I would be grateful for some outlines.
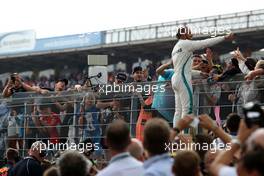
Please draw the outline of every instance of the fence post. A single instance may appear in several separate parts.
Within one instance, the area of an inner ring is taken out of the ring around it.
[[[78,133],[78,129],[79,129],[77,121],[78,120],[77,117],[77,104],[76,97],[74,97],[74,109],[73,122],[73,126],[74,130],[73,131],[74,141],[77,145],[78,141],[78,135],[77,137]]]
[[[132,120],[133,116],[133,110],[132,112],[133,108],[133,101],[134,103],[133,98],[134,100],[134,94],[132,94],[131,99],[130,113],[130,135],[132,135],[133,123],[133,118]],[[132,137],[134,137],[133,135]]]
[[[22,140],[23,144],[21,145],[23,145],[22,154],[23,157],[25,157],[25,152],[26,138],[26,131],[27,117],[27,102],[25,102],[24,105],[24,112],[23,117],[24,121],[23,128],[23,142]]]

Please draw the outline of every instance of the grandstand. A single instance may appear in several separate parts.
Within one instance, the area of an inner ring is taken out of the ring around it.
[[[220,54],[224,54],[233,50],[236,46],[240,46],[242,50],[249,49],[252,51],[257,51],[263,48],[264,30],[264,10],[256,10],[250,11],[199,18],[182,20],[178,21],[156,24],[103,31],[92,33],[41,39],[36,39],[36,47],[31,51],[16,53],[4,53],[0,54],[0,73],[11,72],[19,72],[31,70],[42,70],[52,68],[59,70],[66,64],[72,67],[83,69],[87,62],[87,54],[105,54],[109,56],[109,64],[115,64],[121,61],[127,64],[127,71],[131,72],[131,67],[134,62],[138,62],[139,57],[142,60],[148,59],[156,62],[170,57],[170,52],[176,41],[175,36],[176,30],[178,26],[186,24],[198,27],[229,27],[238,36],[235,43],[225,43],[218,45],[215,51]],[[197,35],[195,39],[201,39],[207,37],[206,35]],[[19,65],[24,67],[16,67],[18,65]]]

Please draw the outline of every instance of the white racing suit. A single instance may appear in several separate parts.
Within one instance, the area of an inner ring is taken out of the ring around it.
[[[193,112],[193,91],[191,82],[192,62],[193,51],[201,49],[212,46],[221,42],[224,41],[224,37],[214,37],[216,38],[212,38],[203,40],[194,41],[190,40],[179,40],[175,46],[174,47],[172,53],[172,58],[175,72],[172,78],[172,87],[175,93],[175,112],[173,122],[173,126],[175,127],[178,120],[187,114],[192,114]]]

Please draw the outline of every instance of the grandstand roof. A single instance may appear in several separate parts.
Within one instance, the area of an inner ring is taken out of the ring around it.
[[[257,10],[216,16],[185,20],[167,23],[154,24],[129,28],[117,29],[106,31],[102,31],[97,33],[99,37],[94,44],[81,45],[77,43],[78,45],[71,48],[72,44],[64,48],[59,45],[60,47],[56,49],[56,44],[61,44],[65,40],[74,38],[74,44],[76,45],[77,38],[76,40],[73,36],[68,36],[45,39],[40,40],[45,44],[45,40],[50,42],[54,45],[47,45],[54,47],[50,50],[34,51],[21,53],[11,54],[0,56],[0,68],[2,73],[13,70],[15,65],[23,65],[23,68],[18,68],[22,71],[32,68],[45,69],[52,67],[61,67],[65,62],[72,66],[85,65],[87,64],[87,54],[105,54],[109,55],[110,63],[116,63],[121,60],[126,63],[135,62],[138,58],[147,59],[160,60],[166,57],[170,57],[170,53],[173,47],[176,42],[175,37],[175,31],[177,26],[183,24],[188,24],[200,26],[206,26],[210,27],[217,26],[229,25],[234,33],[236,33],[237,38],[235,43],[222,43],[213,49],[219,53],[226,53],[236,48],[236,46],[240,46],[241,49],[245,48],[249,48],[253,51],[263,48],[264,44],[264,10]],[[195,39],[200,39],[208,37],[208,35],[197,35]],[[90,34],[78,34],[74,37],[86,36]],[[58,38],[60,42],[58,43]]]

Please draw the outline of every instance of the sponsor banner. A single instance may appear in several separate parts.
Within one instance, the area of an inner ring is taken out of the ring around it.
[[[58,37],[47,38],[39,39],[35,40],[35,32],[33,31],[23,31],[19,32],[14,32],[10,33],[0,34],[0,55],[4,55],[27,54],[39,52],[49,52],[58,50],[79,48],[93,46],[102,44],[104,40],[103,36],[104,38],[103,32],[96,32],[88,33],[73,35]]]
[[[34,31],[33,30],[30,30],[26,31],[22,31],[6,33],[0,34],[0,54],[9,54],[16,53],[20,52],[31,51],[35,48],[36,40],[36,35]]]
[[[74,35],[59,37],[47,38],[43,39],[39,39],[38,38],[36,47],[34,50],[34,52],[45,51],[56,50],[74,48],[78,48],[91,46],[98,45],[102,43],[102,37],[101,32],[94,32],[92,33],[86,33],[82,34]]]

